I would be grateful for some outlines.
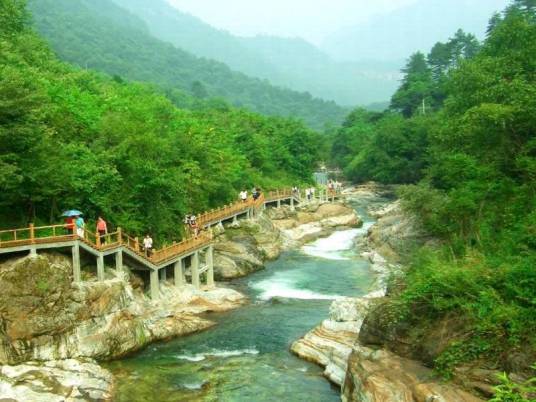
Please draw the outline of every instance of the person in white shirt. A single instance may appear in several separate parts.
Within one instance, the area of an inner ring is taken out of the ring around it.
[[[247,200],[248,195],[246,190],[240,192],[240,198],[244,204]]]
[[[146,257],[150,257],[152,253],[153,244],[153,240],[148,233],[143,240],[143,244]]]

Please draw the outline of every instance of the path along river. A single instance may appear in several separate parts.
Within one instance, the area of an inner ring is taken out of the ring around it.
[[[166,343],[153,345],[133,357],[107,364],[117,378],[117,402],[232,401],[291,401],[340,401],[339,391],[321,376],[321,368],[297,358],[289,352],[289,345],[327,318],[331,300],[341,296],[359,296],[368,293],[373,278],[368,262],[360,257],[354,243],[358,236],[363,236],[373,222],[366,212],[366,205],[355,204],[356,209],[365,222],[363,228],[336,232],[328,238],[321,239],[298,250],[285,253],[276,261],[268,263],[265,270],[233,282],[232,286],[247,294],[252,301],[249,305],[230,313],[209,315],[210,320],[217,321],[217,326],[205,332]]]

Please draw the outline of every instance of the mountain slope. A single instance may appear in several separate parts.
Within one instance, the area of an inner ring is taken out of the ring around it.
[[[182,12],[169,5],[165,0],[112,0],[116,3],[135,14],[146,23],[148,28],[154,36],[202,57],[210,58],[225,63],[235,70],[254,76],[267,79],[274,84],[301,91],[307,91],[318,97],[330,99],[344,105],[366,104],[389,99],[398,86],[398,71],[404,62],[391,63],[386,70],[381,64],[371,67],[356,63],[336,63],[328,55],[311,44],[299,38],[280,38],[269,36],[262,36],[243,38],[232,35],[225,31],[216,29],[193,16]]]
[[[320,128],[327,123],[336,123],[342,120],[347,110],[334,103],[312,98],[310,94],[296,92],[272,86],[266,81],[249,77],[231,70],[224,64],[197,57],[153,37],[141,19],[108,0],[30,0],[29,5],[34,17],[34,23],[39,32],[48,39],[58,55],[69,62],[133,80],[152,82],[166,89],[180,89],[190,92],[199,97],[223,97],[236,106],[242,106],[263,114],[271,115],[292,116],[304,119],[311,127]]]
[[[242,43],[240,39],[223,30],[218,30],[189,14],[180,12],[164,1],[157,0],[153,1],[143,0],[112,0],[117,4],[136,15],[146,23],[148,28],[155,37],[170,43],[197,56],[215,60],[225,63],[232,69],[250,75],[265,78],[277,75],[277,69],[266,60],[263,60],[255,50],[251,50]]]

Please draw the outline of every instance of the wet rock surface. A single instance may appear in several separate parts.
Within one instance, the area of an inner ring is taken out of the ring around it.
[[[348,362],[348,368],[346,378],[342,390],[342,401],[373,401],[428,402],[432,401],[443,402],[477,402],[483,400],[450,384],[444,384],[436,377],[432,371],[418,362],[402,358],[384,350],[375,350],[355,344]]]
[[[113,378],[110,372],[102,368],[95,362],[91,360],[80,361],[76,360],[64,360],[42,363],[30,363],[13,366],[0,366],[0,401],[35,402],[62,402],[69,401],[73,402],[84,401],[106,401],[111,400],[113,392]]]
[[[347,298],[335,301],[331,306],[329,318],[292,345],[291,350],[299,356],[325,367],[324,375],[334,383],[341,386],[343,401],[369,402],[382,401],[389,402],[393,401],[424,402],[436,401],[455,402],[474,402],[483,400],[453,384],[444,384],[425,364],[437,352],[431,349],[441,344],[440,340],[448,335],[437,331],[430,331],[430,342],[418,345],[411,344],[409,337],[403,336],[403,323],[393,324],[389,313],[382,310],[389,301],[386,297],[389,277],[400,273],[401,268],[398,264],[411,247],[430,240],[421,232],[413,219],[404,215],[397,201],[379,204],[373,202],[379,197],[392,194],[391,189],[371,184],[345,191],[348,199],[375,205],[368,213],[379,219],[369,230],[365,237],[356,241],[363,257],[369,260],[372,269],[377,275],[377,279],[369,294],[362,298]],[[452,331],[460,329],[453,326]],[[388,347],[389,351],[381,347]]]
[[[298,247],[307,242],[327,236],[336,230],[347,227],[358,227],[363,224],[352,208],[342,203],[326,203],[313,202],[294,208],[285,204],[280,208],[267,208],[261,216],[249,221],[241,220],[235,223],[218,227],[216,233],[214,268],[216,280],[227,280],[243,277],[264,268],[265,261],[278,258],[283,250]]]
[[[330,316],[317,327],[303,337],[291,345],[291,351],[303,359],[313,362],[325,367],[324,375],[335,384],[341,386],[345,378],[347,367],[347,363],[367,309],[368,301],[360,298],[343,298],[333,302],[330,308]]]
[[[139,287],[133,288],[128,272],[107,271],[107,281],[100,282],[92,281],[76,284],[72,282],[70,260],[58,254],[41,254],[36,257],[27,257],[9,260],[0,265],[0,304],[0,375],[0,396],[19,401],[50,401],[107,400],[111,387],[111,376],[92,361],[86,359],[106,360],[120,357],[138,350],[151,343],[197,332],[211,327],[215,324],[199,315],[211,311],[226,311],[243,305],[247,300],[244,296],[232,289],[218,288],[202,291],[189,285],[179,289],[171,284],[161,283],[161,300],[155,301],[148,299]]]

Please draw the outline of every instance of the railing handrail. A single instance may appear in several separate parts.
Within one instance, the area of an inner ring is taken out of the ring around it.
[[[141,250],[139,238],[130,236],[119,228],[114,232],[107,233],[103,238],[108,242],[102,242],[100,234],[95,233],[84,227],[84,235],[82,239],[77,235],[75,222],[35,227],[30,223],[28,227],[12,229],[0,230],[0,235],[13,234],[13,240],[3,240],[0,236],[0,247],[15,243],[21,245],[32,244],[39,240],[72,237],[73,240],[82,240],[97,250],[107,250],[117,247],[124,246],[150,261],[157,263],[181,254],[197,247],[210,243],[213,239],[211,232],[201,232],[196,238],[189,238],[154,251],[148,257]],[[197,223],[201,226],[216,220],[223,220],[231,217],[237,213],[253,208],[260,209],[264,202],[295,195],[291,189],[269,191],[266,195],[262,192],[256,200],[251,196],[244,202],[240,200],[213,210],[205,212],[198,216]],[[59,235],[55,233],[56,229],[69,229],[74,232]],[[53,236],[38,236],[44,230],[53,230]],[[25,233],[24,238],[20,239],[17,234]],[[30,238],[26,238],[26,232],[30,234]],[[111,241],[115,235],[117,241]]]

